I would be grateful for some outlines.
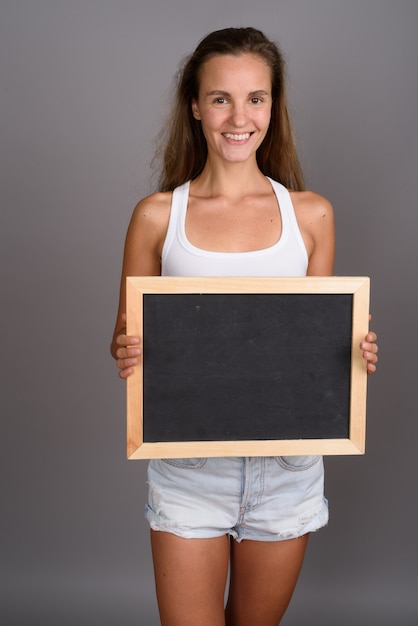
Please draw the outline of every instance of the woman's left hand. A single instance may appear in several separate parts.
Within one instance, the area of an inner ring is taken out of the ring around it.
[[[367,373],[370,374],[374,373],[376,370],[376,364],[378,360],[377,351],[378,353],[377,337],[376,332],[370,331],[366,336],[364,341],[360,342],[360,348],[363,353],[363,357],[367,363]]]

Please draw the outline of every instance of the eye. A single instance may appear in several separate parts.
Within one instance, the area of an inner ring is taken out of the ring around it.
[[[263,100],[259,97],[255,97],[251,98],[250,102],[253,104],[259,104],[263,102]]]
[[[215,104],[225,104],[227,101],[225,97],[217,97],[214,101]]]

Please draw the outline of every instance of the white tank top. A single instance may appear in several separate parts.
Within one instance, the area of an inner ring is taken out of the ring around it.
[[[185,223],[189,195],[190,181],[173,190],[171,209],[167,233],[162,252],[162,276],[290,276],[305,276],[308,264],[308,255],[298,226],[289,192],[283,185],[269,178],[277,199],[282,221],[282,231],[279,240],[271,246],[260,250],[245,252],[222,252],[210,251],[199,248],[190,243],[186,236]]]

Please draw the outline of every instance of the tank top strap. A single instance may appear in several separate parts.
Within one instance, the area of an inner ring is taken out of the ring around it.
[[[306,261],[308,261],[305,244],[297,221],[295,212],[289,190],[282,184],[268,177],[267,177],[271,184],[278,200],[282,218],[283,230],[288,230],[292,231],[292,234],[303,255],[306,257]]]
[[[168,226],[165,241],[163,246],[162,255],[163,260],[165,259],[172,244],[178,234],[178,229],[184,220],[187,209],[190,185],[190,181],[187,182],[178,187],[173,190],[172,195],[171,206]]]

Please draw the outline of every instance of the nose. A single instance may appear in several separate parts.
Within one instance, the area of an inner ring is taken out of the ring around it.
[[[246,112],[245,105],[235,103],[232,108],[230,117],[232,125],[238,128],[243,127],[246,123],[248,118]]]

